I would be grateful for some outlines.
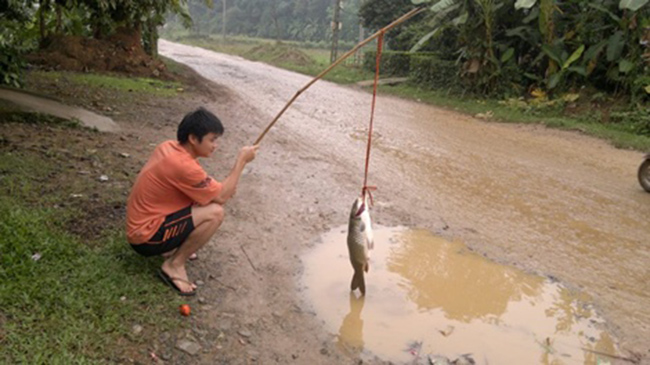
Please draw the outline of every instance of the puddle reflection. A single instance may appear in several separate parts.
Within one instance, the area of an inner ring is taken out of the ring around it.
[[[399,235],[387,259],[387,269],[401,276],[400,286],[406,289],[409,299],[418,306],[419,311],[440,308],[447,318],[467,323],[479,318],[497,318],[506,312],[508,305],[511,301],[519,301],[525,296],[538,296],[542,290],[543,278],[527,275],[518,270],[494,264],[473,253],[467,251],[461,243],[453,243],[428,235],[423,231],[405,231]],[[438,247],[432,249],[432,243]]]
[[[598,353],[617,355],[613,339],[599,327],[602,322],[588,303],[589,299],[544,278],[527,274],[517,269],[496,264],[468,250],[462,243],[446,241],[423,230],[377,227],[375,231],[375,250],[371,251],[370,270],[367,276],[367,296],[358,298],[348,290],[353,272],[348,259],[346,244],[346,227],[326,233],[322,242],[304,257],[305,271],[303,279],[307,295],[317,314],[337,336],[336,345],[349,356],[373,354],[390,361],[412,361],[414,356],[406,350],[414,343],[421,343],[420,354],[444,355],[452,359],[471,352],[478,364],[596,364],[610,360]]]
[[[361,296],[357,297],[354,293],[350,292],[349,295],[349,312],[343,320],[339,329],[337,341],[337,346],[345,353],[349,355],[358,355],[364,349],[363,334],[363,320],[361,316],[365,301],[365,297]]]

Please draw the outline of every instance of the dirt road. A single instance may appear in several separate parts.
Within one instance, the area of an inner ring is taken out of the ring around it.
[[[379,225],[423,228],[448,239],[462,241],[473,250],[497,262],[556,279],[568,287],[589,294],[625,356],[641,358],[640,363],[650,363],[650,195],[641,191],[635,176],[642,153],[616,149],[603,142],[577,133],[551,130],[542,127],[493,123],[414,102],[380,95],[378,102],[369,183],[378,187],[373,218]],[[225,208],[228,216],[220,232],[189,274],[206,282],[202,288],[203,303],[193,320],[206,335],[202,337],[204,351],[196,356],[201,364],[222,361],[245,363],[254,360],[264,363],[355,363],[332,345],[333,338],[302,298],[298,281],[302,270],[301,255],[317,242],[322,232],[346,224],[349,207],[362,185],[366,130],[371,98],[366,92],[319,81],[299,98],[264,139],[257,159],[246,172],[236,198]],[[226,175],[238,146],[252,143],[283,105],[308,81],[308,77],[262,64],[161,40],[159,53],[195,68],[203,76],[229,89],[230,98],[208,107],[222,118],[227,129],[219,154],[205,165],[218,179]]]

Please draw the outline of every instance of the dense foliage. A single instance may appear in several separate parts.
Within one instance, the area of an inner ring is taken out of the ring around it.
[[[168,12],[178,14],[185,24],[189,24],[191,20],[186,10],[186,0],[31,0],[8,0],[0,3],[0,84],[19,85],[21,69],[23,65],[23,55],[39,47],[46,47],[55,36],[69,35],[101,39],[112,35],[120,29],[127,29],[138,35],[143,35],[142,42],[150,54],[155,54],[155,46],[157,39],[157,27],[163,24]]]
[[[226,23],[226,34],[243,35],[282,40],[292,40],[316,42],[320,42],[324,45],[332,36],[333,0],[226,0],[226,13],[224,18],[222,0],[215,2],[214,6],[206,6],[205,2],[200,0],[190,0],[188,4],[193,23],[191,31],[194,35],[212,35],[221,34],[224,19]],[[359,32],[359,21],[358,10],[362,0],[343,0],[340,15],[340,39],[350,41],[357,41]],[[172,16],[167,23],[166,28],[178,29],[182,25]]]
[[[359,15],[362,19],[363,26],[375,31],[389,24],[398,16],[406,13],[416,7],[409,0],[365,0],[359,10]],[[424,35],[417,31],[423,28],[419,27],[408,26],[408,24],[417,23],[422,20],[422,16],[416,16],[415,19],[411,19],[409,23],[397,27],[385,34],[386,43],[392,50],[408,50],[409,46],[418,37]]]
[[[33,13],[16,1],[8,1],[0,3],[0,84],[5,84],[20,87],[20,75],[23,65],[23,61],[21,56],[25,51],[35,47],[34,37],[27,36],[31,30],[27,25]]]
[[[585,87],[627,97],[634,103],[647,101],[650,94],[650,0],[436,0],[342,0],[340,39],[349,46],[357,42],[360,24],[370,31],[375,31],[414,7],[424,6],[429,10],[386,34],[388,50],[408,52],[435,52],[435,56],[418,53],[388,55],[385,64],[397,74],[407,74],[422,83],[434,79],[438,88],[443,80],[451,86],[482,95],[509,96],[529,95],[540,90],[546,95],[570,91],[576,92]],[[333,0],[29,0],[6,0],[0,6],[0,83],[18,85],[22,65],[21,54],[46,45],[53,35],[64,34],[98,38],[106,38],[121,28],[128,28],[140,35],[145,48],[151,55],[156,53],[157,27],[166,22],[165,31],[174,31],[186,26],[193,35],[228,34],[308,42],[324,47],[329,46],[332,34]],[[442,78],[435,77],[436,69],[426,70],[428,64],[453,73]]]
[[[450,84],[462,84],[465,88],[480,94],[521,95],[535,89],[553,92],[590,86],[600,90],[629,95],[634,102],[647,99],[650,92],[650,7],[647,0],[569,0],[562,2],[550,0],[413,0],[410,6],[404,1],[369,0],[361,7],[365,25],[378,29],[384,22],[378,19],[390,18],[397,10],[404,11],[413,6],[426,6],[430,9],[424,19],[411,21],[390,44],[393,49],[435,50],[441,59],[456,60],[456,80]],[[404,36],[409,34],[422,35],[418,37]]]

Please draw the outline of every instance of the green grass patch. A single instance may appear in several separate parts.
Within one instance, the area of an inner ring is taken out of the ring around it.
[[[69,128],[81,128],[82,124],[78,119],[65,119],[50,115],[38,113],[18,111],[8,109],[4,109],[0,104],[0,123],[12,123],[35,124],[50,125],[61,126]]]
[[[172,97],[176,96],[183,85],[177,82],[145,78],[140,78],[87,73],[57,72],[48,72],[38,71],[33,73],[30,77],[59,82],[59,80],[64,80],[76,84],[95,89],[102,89],[107,88],[123,92],[131,92],[163,97]]]
[[[230,37],[225,40],[215,37],[201,37],[179,36],[173,38],[173,41],[194,46],[212,50],[216,52],[234,55],[242,56],[248,52],[253,48],[262,44],[272,44],[272,41],[260,39],[253,40]]]
[[[106,240],[102,248],[90,249],[75,238],[61,231],[52,223],[58,219],[54,210],[26,208],[17,201],[3,196],[0,202],[0,318],[1,324],[0,343],[3,349],[0,362],[37,364],[44,363],[92,363],[120,356],[120,349],[115,347],[120,338],[129,337],[132,325],[137,323],[144,327],[172,325],[162,313],[170,308],[168,293],[152,276],[154,263],[147,260],[143,271],[143,261],[132,254],[117,233]]]
[[[181,74],[185,72],[188,66],[185,65],[163,56],[160,56],[160,58],[165,65],[166,69],[173,74]]]
[[[70,185],[83,189],[82,180],[60,186],[62,176],[80,176],[74,171],[66,172],[65,163],[66,156],[45,144],[14,148],[22,145],[17,136],[39,128],[30,127],[0,138],[0,349],[0,364],[62,364],[115,363],[130,357],[163,330],[184,324],[175,314],[181,298],[173,295],[154,275],[162,261],[158,258],[145,259],[135,253],[128,245],[118,224],[103,232],[95,241],[89,242],[69,232],[70,223],[82,227],[92,227],[93,222],[84,222],[83,208],[70,203]],[[36,142],[52,138],[66,138],[66,127],[47,127],[46,136],[37,137]],[[136,323],[145,329],[140,335],[134,335],[131,330]],[[4,124],[4,132],[21,125]],[[81,191],[86,195],[92,192],[92,184]]]
[[[380,86],[379,90],[384,93],[393,95],[455,110],[464,113],[475,115],[480,113],[484,115],[491,114],[489,120],[501,122],[541,124],[551,128],[576,131],[609,141],[617,148],[632,149],[644,151],[650,150],[650,137],[645,136],[634,133],[634,126],[626,123],[604,124],[594,115],[587,115],[580,117],[563,116],[560,109],[551,109],[544,111],[526,111],[504,105],[500,100],[478,99],[470,97],[461,97],[434,90],[425,90],[413,84],[401,84],[396,86]]]
[[[21,154],[14,152],[5,152],[0,155],[2,159],[0,162],[0,180],[2,187],[0,194],[7,197],[13,197],[20,200],[31,201],[38,199],[38,186],[39,182],[44,181],[55,167],[36,155],[26,154]]]

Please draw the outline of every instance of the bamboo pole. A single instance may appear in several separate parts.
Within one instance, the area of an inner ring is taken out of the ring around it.
[[[344,60],[355,53],[359,49],[379,36],[379,35],[384,33],[407,20],[427,9],[424,7],[420,7],[412,10],[402,16],[358,44],[343,55],[309,82],[295,94],[260,135],[254,143],[254,145],[258,145],[267,133],[289,107],[298,97],[302,93],[338,65]]]

